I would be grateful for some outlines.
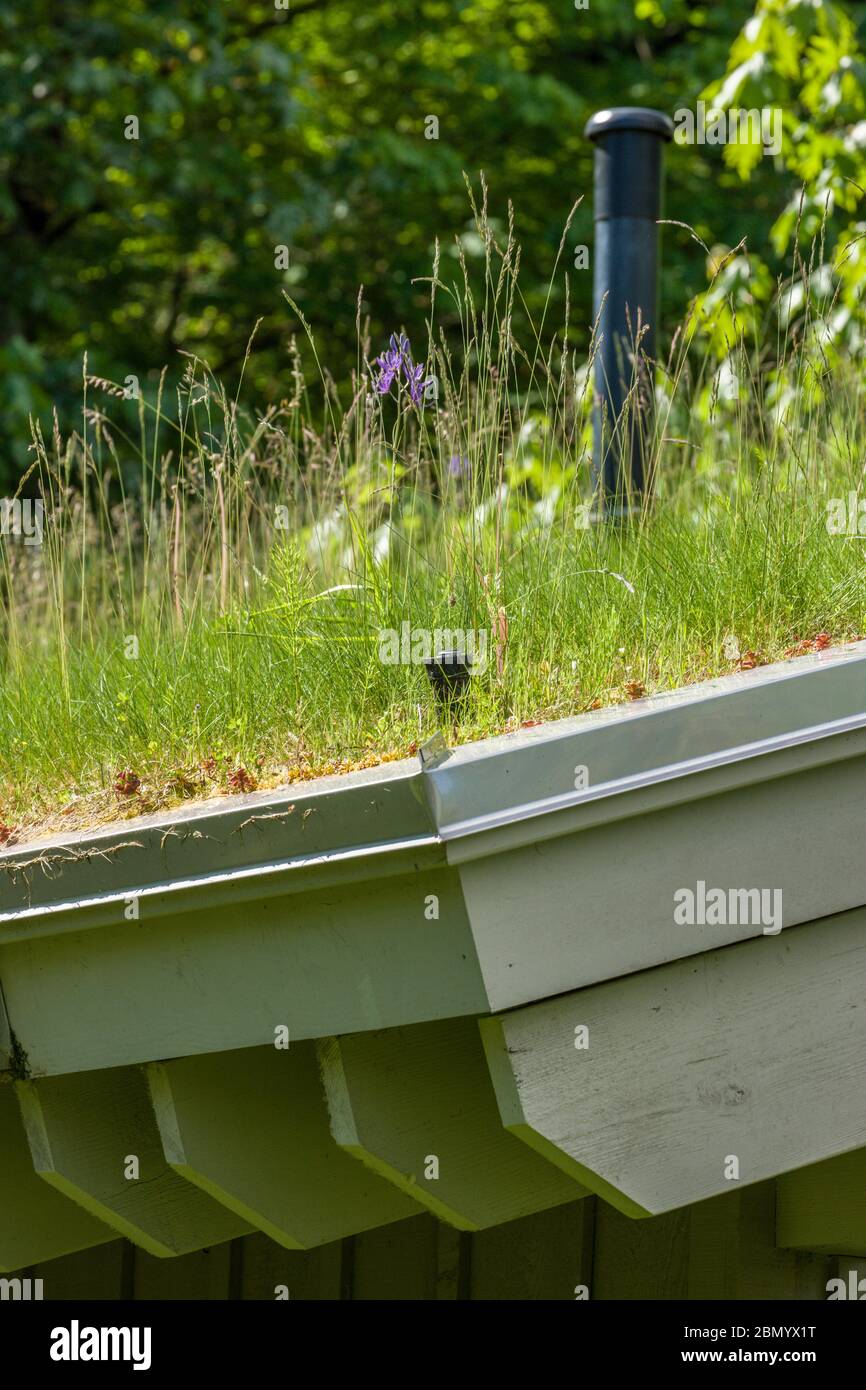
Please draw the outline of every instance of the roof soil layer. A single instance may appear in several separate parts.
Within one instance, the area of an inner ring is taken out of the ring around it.
[[[855,644],[632,704],[413,760],[272,793],[244,795],[0,854],[0,1084],[0,1270],[19,1267],[123,1235],[149,1253],[172,1257],[262,1230],[289,1249],[309,1248],[425,1209],[459,1230],[475,1231],[596,1193],[631,1217],[658,1214],[731,1191],[723,1156],[737,1155],[743,1186],[781,1174],[778,1243],[794,1248],[861,1249],[863,1174],[866,1170],[866,1016],[858,1004],[866,987],[866,802],[866,644]],[[684,923],[674,910],[684,891],[703,904],[709,888],[766,898],[774,912]],[[143,1182],[118,1185],[118,1154],[141,1154]],[[442,1176],[431,1182],[417,1155],[440,1155]],[[590,1029],[591,1047],[577,1049],[577,1024]]]

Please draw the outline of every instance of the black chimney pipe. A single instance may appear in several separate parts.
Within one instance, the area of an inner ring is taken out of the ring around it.
[[[608,517],[630,515],[651,482],[648,476],[648,454],[653,425],[654,387],[652,363],[655,357],[658,308],[659,219],[662,214],[663,145],[673,137],[673,122],[661,112],[641,107],[621,107],[599,111],[588,121],[584,134],[595,143],[594,180],[594,313],[600,339],[595,364],[593,474],[599,506]]]

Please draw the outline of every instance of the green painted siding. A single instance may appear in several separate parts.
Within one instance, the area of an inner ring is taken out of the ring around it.
[[[475,1300],[574,1300],[576,1287],[585,1285],[595,1300],[650,1299],[824,1299],[826,1282],[837,1270],[828,1256],[778,1249],[774,1244],[775,1185],[770,1182],[644,1221],[633,1221],[599,1199],[589,1198],[475,1233],[460,1233],[424,1214],[304,1252],[286,1250],[259,1233],[173,1259],[158,1259],[121,1240],[17,1272],[44,1280],[44,1299],[274,1299],[277,1285],[287,1285],[291,1300],[428,1300],[464,1298]]]

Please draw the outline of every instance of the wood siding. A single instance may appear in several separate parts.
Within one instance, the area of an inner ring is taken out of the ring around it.
[[[20,1276],[44,1279],[44,1299],[185,1299],[196,1300],[273,1299],[282,1284],[294,1300],[575,1300],[578,1286],[585,1286],[591,1299],[726,1299],[823,1300],[827,1281],[847,1261],[801,1251],[779,1249],[775,1243],[775,1183],[767,1182],[648,1220],[633,1221],[596,1197],[570,1203],[479,1232],[461,1234],[425,1213],[305,1252],[288,1250],[258,1233],[173,1259],[158,1259],[122,1240],[17,1271]]]

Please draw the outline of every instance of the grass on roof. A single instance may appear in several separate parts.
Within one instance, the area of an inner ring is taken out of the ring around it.
[[[652,496],[624,524],[595,524],[591,471],[591,362],[570,347],[567,326],[530,325],[519,343],[513,326],[520,303],[517,244],[498,246],[481,207],[477,219],[487,261],[483,303],[435,256],[425,343],[413,344],[435,386],[415,405],[405,382],[384,395],[375,388],[377,352],[360,322],[358,367],[347,397],[338,396],[308,339],[289,345],[289,396],[252,420],[199,360],[189,359],[175,401],[125,400],[120,386],[85,375],[82,429],[66,440],[35,430],[33,461],[22,493],[38,485],[45,506],[41,544],[1,537],[0,840],[159,809],[191,797],[260,788],[411,754],[441,723],[421,658],[434,645],[473,643],[483,665],[449,727],[451,741],[464,741],[622,701],[857,636],[864,630],[864,549],[857,541],[866,430],[862,376],[822,347],[819,313],[794,325],[768,370],[762,344],[739,340],[723,365],[701,354],[689,324],[658,369]],[[303,371],[307,360],[317,380],[316,406]]]

